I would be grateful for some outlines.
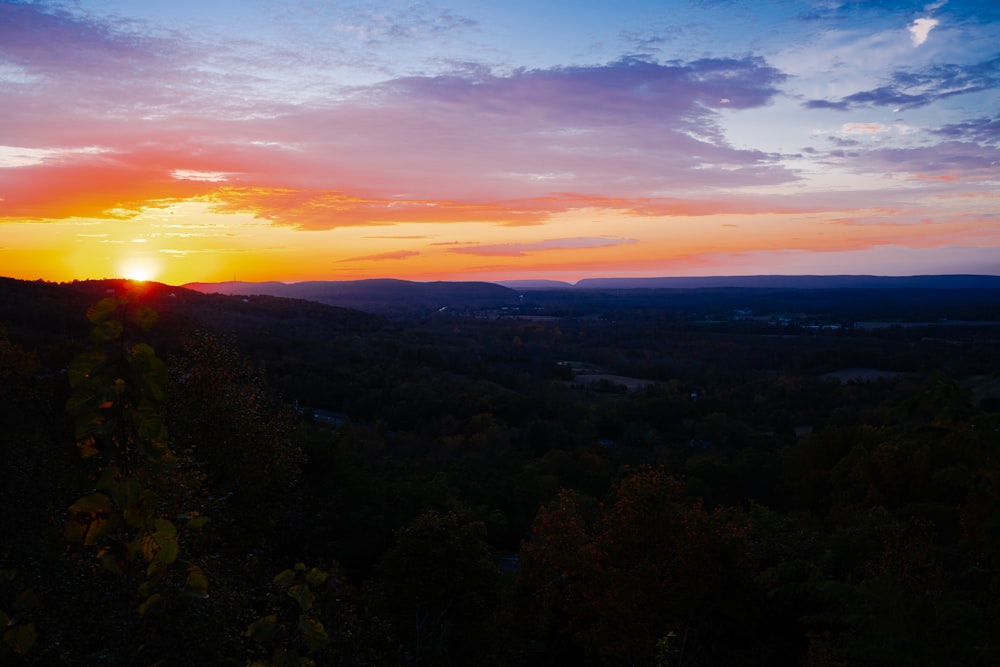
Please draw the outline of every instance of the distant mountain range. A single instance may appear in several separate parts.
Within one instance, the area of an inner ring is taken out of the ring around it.
[[[921,289],[1000,289],[1000,276],[974,275],[936,275],[897,277],[846,275],[833,276],[774,276],[623,278],[584,279],[576,283],[546,280],[515,280],[496,283],[451,281],[420,282],[392,279],[372,279],[351,281],[265,282],[248,282],[190,283],[182,286],[199,292],[249,296],[262,295],[310,300],[330,305],[380,313],[446,310],[450,308],[499,308],[518,304],[521,293],[546,291],[601,292],[629,290],[757,289],[819,290],[828,289],[881,289],[898,288]]]
[[[898,288],[962,289],[975,288],[1000,288],[1000,276],[961,275],[928,275],[897,277],[857,275],[813,275],[791,276],[777,275],[686,277],[614,278],[583,279],[576,283],[546,280],[524,280],[500,281],[499,284],[521,291],[531,291],[565,289],[581,290],[636,289],[694,289],[717,288],[770,288],[781,289]]]

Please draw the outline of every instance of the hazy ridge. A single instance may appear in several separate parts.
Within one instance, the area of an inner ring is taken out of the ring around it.
[[[728,288],[825,289],[848,288],[921,288],[944,289],[979,288],[1000,288],[1000,276],[963,274],[945,275],[889,276],[846,275],[761,275],[739,276],[672,277],[616,278],[597,278],[583,279],[575,283],[546,280],[523,280],[499,281],[502,285],[520,290],[577,289],[683,289]]]

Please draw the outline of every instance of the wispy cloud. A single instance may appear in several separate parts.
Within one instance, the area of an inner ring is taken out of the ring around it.
[[[992,118],[977,118],[959,123],[950,123],[931,131],[935,134],[951,138],[986,143],[1000,143],[1000,116]]]
[[[944,64],[928,67],[918,71],[900,70],[893,73],[886,84],[872,89],[856,92],[836,100],[815,99],[805,102],[806,108],[845,110],[869,106],[888,106],[899,110],[919,108],[943,99],[997,88],[1000,84],[1000,57],[968,65]]]
[[[530,243],[489,244],[464,246],[452,248],[450,252],[481,256],[495,256],[520,257],[536,253],[556,250],[604,248],[634,243],[635,239],[597,237],[576,237],[568,238],[551,239]]]
[[[90,113],[83,122],[55,127],[41,120],[54,114],[18,97],[6,108],[0,143],[28,142],[55,152],[34,167],[0,170],[0,188],[17,194],[0,202],[0,218],[65,217],[75,211],[90,216],[147,200],[163,201],[202,196],[214,202],[218,212],[252,212],[264,219],[309,229],[403,221],[479,221],[511,225],[538,224],[553,210],[566,210],[549,199],[554,192],[604,193],[609,187],[627,196],[646,196],[656,191],[790,182],[795,176],[777,163],[780,156],[728,146],[716,124],[718,109],[737,110],[765,106],[776,96],[785,76],[759,58],[706,59],[666,64],[630,59],[601,66],[516,71],[503,75],[474,71],[445,76],[400,78],[360,90],[347,99],[292,111],[274,108],[258,116],[233,118],[215,104],[194,115],[186,108],[161,107],[159,113],[124,125],[103,113]],[[100,147],[100,156],[72,154],[58,149],[86,144]],[[129,92],[130,98],[144,99],[144,88]]]
[[[421,252],[415,251],[402,250],[400,251],[393,251],[353,257],[337,260],[341,263],[347,263],[365,261],[383,261],[390,260],[397,261],[419,256]]]

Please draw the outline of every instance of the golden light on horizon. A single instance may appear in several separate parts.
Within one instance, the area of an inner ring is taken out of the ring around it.
[[[143,282],[156,279],[159,275],[161,271],[161,266],[159,261],[152,257],[141,255],[122,258],[116,266],[117,273],[123,277],[134,281]]]

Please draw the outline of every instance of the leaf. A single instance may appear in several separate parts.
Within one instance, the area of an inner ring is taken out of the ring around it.
[[[124,328],[120,320],[113,319],[108,319],[97,324],[90,334],[90,339],[94,344],[99,345],[117,340],[121,338]]]
[[[99,560],[104,568],[114,574],[119,575],[124,574],[121,565],[118,560],[112,552],[108,551],[99,555]]]
[[[139,615],[143,616],[157,605],[157,603],[161,600],[161,596],[159,593],[155,593],[139,605],[138,610]]]
[[[210,517],[206,516],[199,516],[191,519],[186,523],[187,527],[193,530],[201,530],[206,524],[210,522]]]
[[[176,530],[172,523],[163,519],[156,519],[156,531],[143,535],[139,541],[139,548],[143,556],[150,564],[149,572],[154,571],[156,566],[172,564],[177,558],[179,551],[177,540]]]
[[[31,649],[37,638],[35,626],[32,622],[24,625],[16,626],[5,631],[3,637],[4,643],[12,649],[17,655],[24,655]]]
[[[306,582],[311,586],[317,588],[325,584],[329,576],[328,573],[317,568],[312,568],[306,575]]]
[[[248,627],[243,635],[263,644],[270,643],[278,632],[279,626],[277,620],[277,616],[272,614],[264,617],[255,622]]]
[[[299,617],[298,630],[301,632],[310,653],[314,653],[324,648],[329,641],[329,636],[322,623],[317,619],[310,616],[303,615]]]
[[[290,569],[286,569],[274,577],[273,583],[280,586],[290,586],[294,581],[296,576],[294,571]]]
[[[88,350],[77,355],[70,363],[67,370],[67,375],[69,383],[72,388],[77,388],[93,377],[97,370],[101,368],[105,363],[107,358],[104,352],[100,350]],[[73,402],[72,396],[69,403]],[[70,404],[66,407],[70,410]]]
[[[110,498],[103,493],[98,492],[79,499],[70,506],[70,511],[76,513],[106,512],[111,510],[112,506]]]
[[[143,331],[149,331],[157,320],[158,314],[156,310],[150,307],[144,306],[136,309],[130,314],[128,319],[139,327]]]
[[[138,439],[143,442],[144,454],[151,458],[160,458],[167,450],[168,435],[161,410],[145,402],[131,412],[132,420],[138,432]]]
[[[91,435],[77,442],[76,445],[80,451],[81,457],[87,459],[100,453],[100,450],[96,446],[96,439]]]
[[[309,611],[312,607],[315,601],[316,597],[312,592],[307,584],[298,584],[288,588],[287,595],[297,601],[302,611]]]
[[[66,541],[81,543],[86,546],[94,546],[101,538],[110,533],[116,523],[106,516],[90,514],[83,514],[69,521],[65,530]]]
[[[123,480],[110,483],[105,487],[116,504],[126,511],[138,502],[143,490],[139,480],[132,478],[128,478]]]
[[[90,322],[96,325],[115,315],[122,303],[119,299],[107,297],[101,300],[89,308],[87,312],[87,317]]]
[[[129,363],[136,375],[139,386],[143,394],[158,402],[165,398],[168,384],[168,369],[165,363],[157,357],[152,347],[144,342],[134,345],[130,352]]]
[[[184,590],[185,594],[206,600],[209,596],[207,592],[208,585],[208,581],[201,569],[196,567],[189,568]]]

